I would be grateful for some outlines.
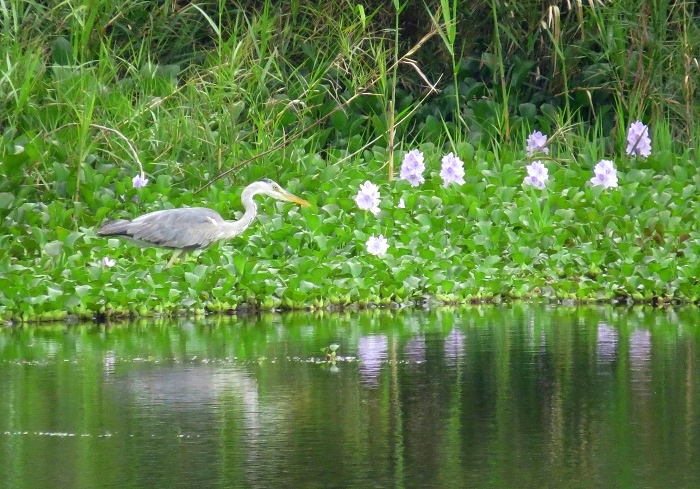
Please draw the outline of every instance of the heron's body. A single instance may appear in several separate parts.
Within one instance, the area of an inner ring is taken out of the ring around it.
[[[191,250],[206,247],[217,241],[231,237],[241,233],[252,223],[255,217],[255,212],[243,216],[244,222],[238,221],[234,223],[224,220],[219,213],[207,208],[196,207],[194,208],[182,208],[157,211],[140,216],[132,220],[118,220],[105,223],[97,233],[102,236],[117,236],[126,238],[144,246],[153,246],[174,249]],[[232,230],[231,226],[236,226],[240,229]]]
[[[116,220],[105,223],[98,231],[98,235],[124,237],[143,245],[177,250],[169,264],[182,252],[208,246],[217,241],[232,238],[244,232],[253,222],[257,214],[257,207],[253,199],[256,194],[265,194],[277,199],[291,201],[303,206],[309,206],[308,202],[288,192],[268,178],[251,184],[244,189],[241,199],[245,212],[241,219],[234,221],[224,220],[219,213],[211,209],[199,207],[162,210],[149,213],[130,220]]]

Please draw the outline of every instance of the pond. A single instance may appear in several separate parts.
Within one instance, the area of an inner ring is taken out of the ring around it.
[[[427,488],[700,488],[700,313],[694,308],[673,309],[512,305],[430,310],[385,310],[144,321],[129,323],[37,326],[0,330],[0,487],[7,488],[235,488],[367,487]],[[336,362],[327,361],[322,349],[338,344]]]

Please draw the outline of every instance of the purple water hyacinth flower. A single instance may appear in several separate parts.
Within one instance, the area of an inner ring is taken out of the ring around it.
[[[526,141],[526,152],[528,156],[531,156],[537,152],[541,152],[547,155],[549,154],[549,149],[546,145],[547,141],[547,136],[536,130],[531,133],[528,137]]]
[[[613,161],[609,160],[600,160],[594,169],[594,176],[589,182],[594,186],[602,186],[605,188],[614,188],[618,186],[617,172]]]
[[[371,235],[366,242],[367,252],[373,255],[379,256],[384,255],[387,251],[389,246],[387,239],[380,235],[377,236]]]
[[[651,140],[649,136],[649,127],[639,121],[635,121],[630,126],[628,131],[627,140],[626,154],[635,156],[648,157],[651,153]]]
[[[137,174],[137,175],[133,177],[132,182],[133,188],[140,188],[145,187],[148,183],[149,179],[144,176],[146,175],[142,174]]]
[[[424,156],[422,152],[416,149],[414,149],[407,153],[404,157],[401,167],[400,174],[400,178],[408,181],[414,188],[425,182],[424,181],[423,172],[425,171]]]
[[[443,180],[443,185],[447,186],[451,183],[456,183],[460,185],[465,184],[464,177],[465,174],[463,161],[458,157],[452,153],[449,153],[442,158],[442,163],[440,175]]]
[[[533,162],[527,166],[527,170],[528,174],[523,180],[523,184],[529,185],[539,189],[544,189],[547,181],[549,177],[547,168],[542,162],[538,160]]]
[[[380,200],[379,187],[367,180],[364,184],[361,184],[358,193],[355,198],[356,203],[361,210],[368,210],[375,214],[376,214],[380,211],[379,207]]]
[[[108,257],[103,257],[100,263],[104,267],[110,268],[114,266],[116,264],[116,260],[112,259]]]

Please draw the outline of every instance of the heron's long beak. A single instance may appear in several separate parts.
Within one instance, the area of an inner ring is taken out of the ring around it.
[[[285,190],[284,189],[283,194],[286,199],[287,200],[295,203],[301,206],[307,207],[311,206],[311,204],[303,199],[292,194]]]

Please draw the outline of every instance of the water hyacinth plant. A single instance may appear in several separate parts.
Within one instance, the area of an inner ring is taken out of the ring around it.
[[[380,199],[379,187],[371,182],[367,181],[361,185],[359,190],[355,198],[358,207],[362,210],[368,210],[376,215],[380,211],[379,207]]]
[[[613,188],[618,186],[618,181],[617,172],[613,161],[609,160],[600,160],[596,165],[594,169],[594,177],[591,178],[590,183],[594,186],[601,186],[604,188]]]
[[[546,145],[548,137],[539,131],[535,129],[528,137],[526,141],[526,150],[527,156],[531,156],[538,152],[541,152],[548,156],[549,152],[549,149]]]
[[[451,183],[455,183],[462,185],[465,183],[464,178],[465,173],[464,168],[464,164],[462,160],[452,153],[449,153],[442,158],[442,162],[440,176],[442,179],[445,187]]]
[[[372,235],[367,239],[366,246],[367,252],[373,255],[378,256],[385,255],[389,247],[388,240],[381,234],[377,236]]]
[[[424,157],[423,153],[419,150],[415,149],[409,152],[405,155],[401,165],[400,176],[401,179],[406,180],[410,183],[412,187],[416,187],[425,182],[423,175],[425,170]]]
[[[132,182],[133,188],[137,188],[135,189],[146,187],[149,181],[142,172],[141,174],[138,174],[132,178]]]
[[[547,167],[540,161],[535,161],[527,166],[527,176],[523,179],[523,184],[531,186],[540,189],[544,189],[549,176]]]
[[[649,128],[640,121],[635,121],[630,126],[628,132],[627,138],[626,155],[637,156],[648,158],[651,154],[651,140],[649,134]]]

